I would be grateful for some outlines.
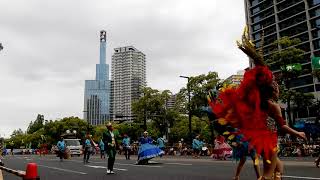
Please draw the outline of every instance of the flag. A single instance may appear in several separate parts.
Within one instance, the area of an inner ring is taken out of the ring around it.
[[[311,58],[312,62],[312,65],[313,69],[320,69],[320,57],[313,57]]]

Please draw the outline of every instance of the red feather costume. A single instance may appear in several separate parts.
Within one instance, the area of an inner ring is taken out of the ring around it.
[[[261,106],[261,87],[272,84],[273,80],[273,75],[269,68],[264,64],[262,56],[258,53],[256,51],[253,45],[247,37],[243,34],[242,40],[242,44],[238,43],[239,48],[254,60],[256,67],[245,72],[243,80],[239,87],[227,89],[220,93],[216,101],[214,102],[208,102],[214,112],[220,120],[218,121],[221,122],[228,123],[235,128],[239,129],[239,133],[244,135],[244,140],[249,142],[249,148],[254,148],[259,155],[263,155],[268,161],[277,148],[277,132],[270,130],[267,125],[268,114]]]

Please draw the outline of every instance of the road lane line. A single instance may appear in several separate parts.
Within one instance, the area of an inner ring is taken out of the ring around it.
[[[283,175],[282,177],[287,178],[301,179],[307,179],[320,180],[320,178],[310,177],[294,176],[287,176]]]
[[[192,164],[180,163],[165,163],[163,164],[176,165],[188,166],[192,166]]]
[[[116,163],[114,163],[118,165],[129,166],[141,167],[156,168],[161,168],[164,166],[160,166],[146,165],[142,165],[130,164]]]
[[[98,168],[103,169],[107,169],[107,167],[103,166],[94,166],[90,165],[86,165],[84,166],[95,168],[96,168],[100,169]],[[128,169],[114,168],[113,169],[121,171],[128,171]]]
[[[79,174],[83,175],[88,174],[83,172],[70,170],[66,169],[63,169],[55,167],[48,166],[42,165],[38,165],[39,167],[43,167],[56,170],[67,172],[78,174]]]

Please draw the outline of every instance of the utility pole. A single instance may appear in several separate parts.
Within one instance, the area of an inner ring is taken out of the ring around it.
[[[188,110],[189,126],[189,138],[192,143],[192,133],[191,118],[192,114],[191,113],[191,103],[190,105],[191,99],[191,92],[189,83],[190,81],[190,77],[186,76],[179,76],[182,78],[186,78],[188,81],[187,87],[188,95]]]

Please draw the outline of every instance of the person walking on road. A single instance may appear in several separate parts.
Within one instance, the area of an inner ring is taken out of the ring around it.
[[[130,160],[131,147],[130,142],[130,137],[127,136],[127,134],[124,134],[124,139],[123,137],[122,143],[125,154],[126,160]]]
[[[58,150],[58,158],[59,156],[61,163],[63,160],[66,146],[63,136],[62,138],[61,136],[60,141],[59,140],[57,144]]]
[[[101,139],[99,143],[100,153],[101,159],[105,159],[105,145],[102,139]]]
[[[90,134],[88,133],[87,132],[86,139],[84,145],[84,155],[83,162],[85,163],[89,163],[90,154],[92,153],[93,140],[92,139]]]
[[[114,174],[113,167],[115,162],[116,150],[117,143],[116,139],[117,139],[116,135],[113,130],[112,124],[109,122],[106,126],[108,130],[103,133],[103,139],[106,149],[106,150],[108,157],[108,161],[107,174]]]

